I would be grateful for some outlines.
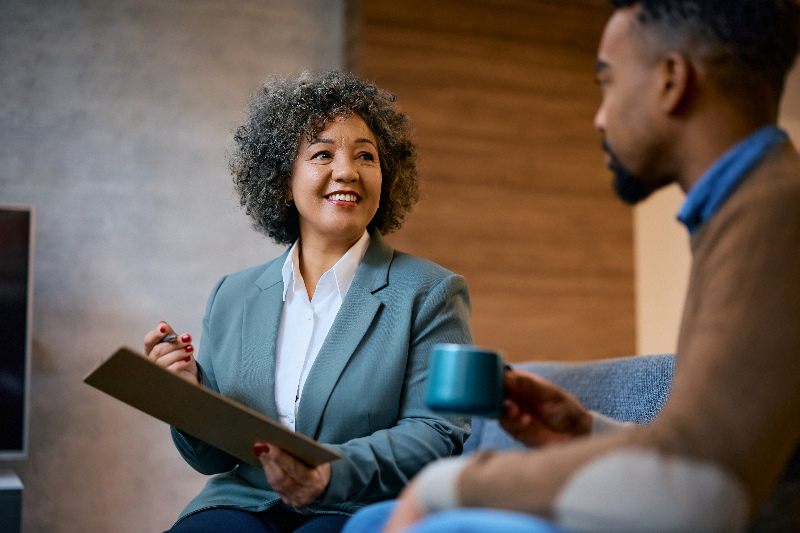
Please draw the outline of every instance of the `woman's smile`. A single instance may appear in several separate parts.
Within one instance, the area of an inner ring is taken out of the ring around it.
[[[378,210],[381,193],[382,176],[375,136],[360,116],[354,114],[347,117],[339,116],[327,121],[325,128],[313,138],[303,141],[295,161],[291,184],[292,198],[300,216],[299,222],[302,239],[307,242],[311,240],[332,243],[348,243],[348,247],[361,237]]]
[[[335,205],[347,208],[348,207],[353,207],[360,201],[360,197],[357,194],[348,192],[336,192],[330,194],[325,197],[329,202]]]

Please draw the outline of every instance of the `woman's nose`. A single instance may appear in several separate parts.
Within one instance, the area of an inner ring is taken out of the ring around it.
[[[359,177],[358,171],[353,162],[349,160],[342,159],[334,162],[333,169],[333,178],[337,181],[356,181]]]

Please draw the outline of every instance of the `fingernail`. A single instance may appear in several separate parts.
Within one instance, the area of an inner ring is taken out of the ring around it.
[[[166,331],[166,327],[165,325],[161,325],[160,327],[160,331],[161,333],[165,333]]]
[[[184,360],[186,362],[190,362],[191,360],[191,356],[187,356]]]
[[[191,340],[191,336],[190,334],[186,334],[181,337],[182,342],[190,342]]]
[[[255,445],[253,449],[253,453],[258,457],[259,457],[263,454],[265,454],[269,453],[269,446],[265,445]]]
[[[190,346],[186,346],[185,349],[186,352],[189,353],[193,352],[194,349],[192,345],[188,345]]]

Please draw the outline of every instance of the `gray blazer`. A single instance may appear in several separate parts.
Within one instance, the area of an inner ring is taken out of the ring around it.
[[[305,384],[298,410],[296,431],[338,450],[344,456],[331,464],[330,486],[307,510],[319,513],[351,513],[366,504],[395,496],[422,467],[437,458],[460,453],[470,430],[470,419],[462,417],[446,417],[428,410],[423,400],[429,352],[435,343],[472,343],[469,293],[464,279],[431,262],[392,249],[377,232],[372,232],[370,244]],[[289,251],[269,263],[226,276],[217,283],[208,300],[198,358],[205,385],[276,420],[275,384],[277,341],[283,302],[282,266]],[[280,500],[271,489],[262,470],[256,468],[173,428],[173,440],[186,461],[202,474],[216,474],[183,512],[181,518],[201,510],[219,506],[255,511],[265,510]]]

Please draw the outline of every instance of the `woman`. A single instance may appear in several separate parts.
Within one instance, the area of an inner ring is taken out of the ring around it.
[[[425,408],[423,396],[428,353],[435,343],[473,343],[469,323],[469,296],[464,279],[430,262],[391,249],[381,235],[398,228],[417,198],[416,155],[404,115],[394,108],[394,96],[342,71],[267,80],[251,101],[246,122],[236,131],[229,161],[237,191],[256,228],[281,244],[293,244],[284,255],[270,262],[222,278],[210,294],[204,319],[201,349],[195,361],[189,333],[171,342],[159,342],[174,331],[165,321],[145,336],[144,354],[170,370],[224,394],[341,453],[341,459],[311,469],[268,442],[254,447],[264,469],[256,468],[173,428],[173,439],[184,458],[200,473],[215,475],[184,511],[172,531],[338,531],[350,513],[371,502],[393,497],[428,461],[460,452],[469,430],[469,419],[437,415]]]

